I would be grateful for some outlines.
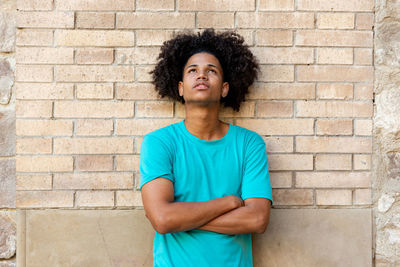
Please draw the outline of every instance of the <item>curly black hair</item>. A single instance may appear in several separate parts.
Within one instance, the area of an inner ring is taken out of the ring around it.
[[[239,111],[241,102],[244,100],[249,87],[257,77],[259,66],[257,60],[244,42],[243,37],[232,31],[217,33],[212,29],[207,29],[200,33],[180,33],[170,40],[163,43],[158,59],[158,63],[151,72],[156,91],[163,97],[167,96],[184,104],[184,99],[179,95],[178,86],[179,81],[182,81],[183,69],[189,58],[193,55],[200,52],[207,52],[216,56],[222,66],[224,81],[229,83],[229,91],[227,96],[220,100],[226,107],[231,106],[235,111]]]

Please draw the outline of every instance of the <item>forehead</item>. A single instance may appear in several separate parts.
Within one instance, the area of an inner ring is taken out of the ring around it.
[[[202,53],[197,53],[191,56],[188,60],[185,65],[185,67],[192,65],[206,65],[211,64],[217,66],[218,68],[222,68],[221,67],[219,60],[213,55],[209,53],[205,52],[200,52]]]

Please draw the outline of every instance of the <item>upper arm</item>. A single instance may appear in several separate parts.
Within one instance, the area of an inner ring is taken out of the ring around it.
[[[155,229],[157,228],[157,224],[162,218],[162,212],[165,206],[166,205],[174,201],[174,191],[173,184],[170,180],[160,177],[159,177],[143,185],[141,191],[142,199],[147,218],[149,219]]]
[[[242,181],[242,199],[255,198],[266,198],[273,201],[272,195],[272,191],[270,181],[270,176],[268,168],[268,161],[266,152],[265,143],[260,136],[254,133],[248,142],[244,162],[244,171]]]

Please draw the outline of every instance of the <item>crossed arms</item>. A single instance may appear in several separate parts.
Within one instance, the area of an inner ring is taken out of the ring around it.
[[[238,197],[231,195],[202,202],[174,202],[174,189],[173,184],[170,180],[163,178],[157,178],[145,184],[142,188],[142,197],[146,215],[156,231],[161,234],[199,229],[227,234],[263,233],[268,225],[271,205],[270,200],[262,198],[250,198],[243,201]]]

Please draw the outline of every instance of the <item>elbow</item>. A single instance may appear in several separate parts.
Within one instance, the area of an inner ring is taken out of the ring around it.
[[[171,221],[167,216],[160,215],[152,221],[152,223],[154,230],[160,234],[166,234],[172,232]]]
[[[254,233],[261,234],[262,234],[266,231],[269,221],[269,216],[266,215],[268,214],[261,214],[257,216],[256,215],[254,226]]]

